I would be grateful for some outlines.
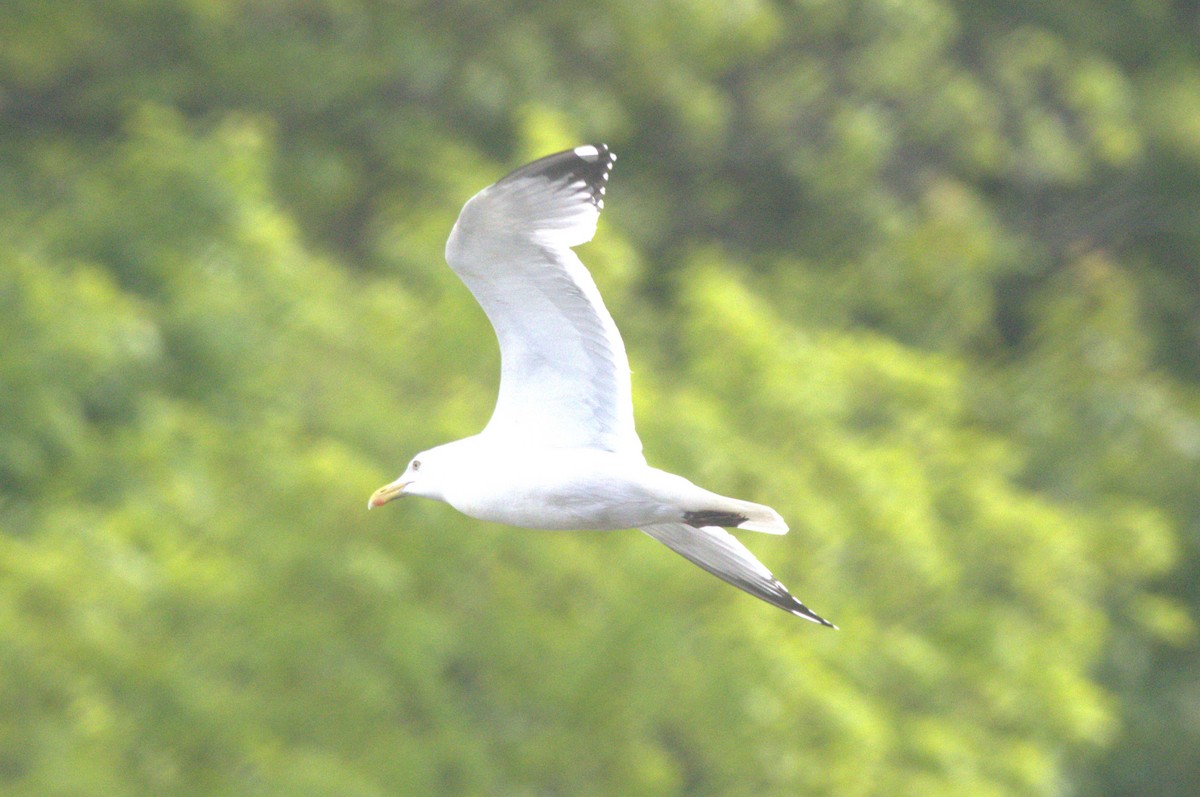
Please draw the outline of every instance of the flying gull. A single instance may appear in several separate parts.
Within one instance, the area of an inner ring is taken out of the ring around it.
[[[824,626],[835,627],[795,598],[743,544],[722,527],[780,534],[789,528],[777,512],[767,506],[722,496],[699,487],[682,477],[647,466],[634,426],[629,365],[621,336],[590,275],[571,248],[593,238],[615,156],[605,144],[592,144],[547,156],[517,170],[467,200],[452,230],[445,251],[446,260],[481,305],[494,328],[501,349],[501,380],[494,413],[481,433],[433,448],[414,456],[402,475],[370,496],[369,509],[408,495],[442,500],[469,517],[528,528],[569,530],[637,528],[717,577],[785,611]]]

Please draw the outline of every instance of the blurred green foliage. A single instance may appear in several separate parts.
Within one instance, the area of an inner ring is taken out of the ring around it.
[[[1200,778],[1200,664],[1196,628],[1200,529],[1200,18],[1193,4],[918,0],[554,3],[331,0],[6,0],[0,32],[0,790],[7,794],[1190,795]],[[468,521],[441,505],[412,501],[367,516],[364,499],[420,448],[475,432],[489,416],[498,362],[487,320],[441,259],[456,211],[470,194],[524,160],[588,140],[607,140],[621,156],[598,239],[583,251],[630,346],[640,430],[652,461],[722,491],[775,505],[793,525],[789,537],[746,539],[796,593],[845,630],[825,633],[738,594],[637,534],[525,533]]]

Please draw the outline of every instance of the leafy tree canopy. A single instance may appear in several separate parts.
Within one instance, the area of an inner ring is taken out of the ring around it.
[[[1200,557],[1200,279],[1200,19],[1188,3],[957,3],[952,0],[612,3],[131,0],[63,4],[8,0],[0,33],[0,776],[5,794],[750,794],[911,795],[1190,794],[1200,776],[1195,568]],[[844,629],[824,634],[732,591],[634,533],[525,534],[468,520],[437,503],[409,502],[366,516],[364,499],[415,451],[480,429],[494,400],[498,357],[485,317],[441,260],[447,230],[465,198],[522,161],[587,140],[607,140],[620,155],[599,236],[583,252],[630,346],[639,427],[652,461],[704,484],[776,506],[794,528],[786,538],[744,538],[797,594]]]

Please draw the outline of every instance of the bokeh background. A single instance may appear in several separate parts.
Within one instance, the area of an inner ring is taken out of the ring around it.
[[[4,0],[0,5],[0,791],[7,795],[1195,795],[1200,781],[1200,583],[1200,6],[1180,0],[681,0],[372,2],[368,0]],[[628,341],[640,431],[652,462],[722,491],[776,506],[793,526],[786,538],[740,535],[798,596],[843,628],[822,630],[736,592],[637,533],[531,533],[466,520],[441,504],[409,500],[367,515],[365,499],[420,449],[479,430],[494,402],[499,357],[486,319],[441,259],[445,238],[463,200],[523,161],[587,141],[607,141],[619,155],[598,237],[582,251]]]

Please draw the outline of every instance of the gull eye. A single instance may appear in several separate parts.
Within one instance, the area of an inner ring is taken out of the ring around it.
[[[420,470],[421,464],[419,460],[414,460],[411,465],[411,469],[415,472]]]

